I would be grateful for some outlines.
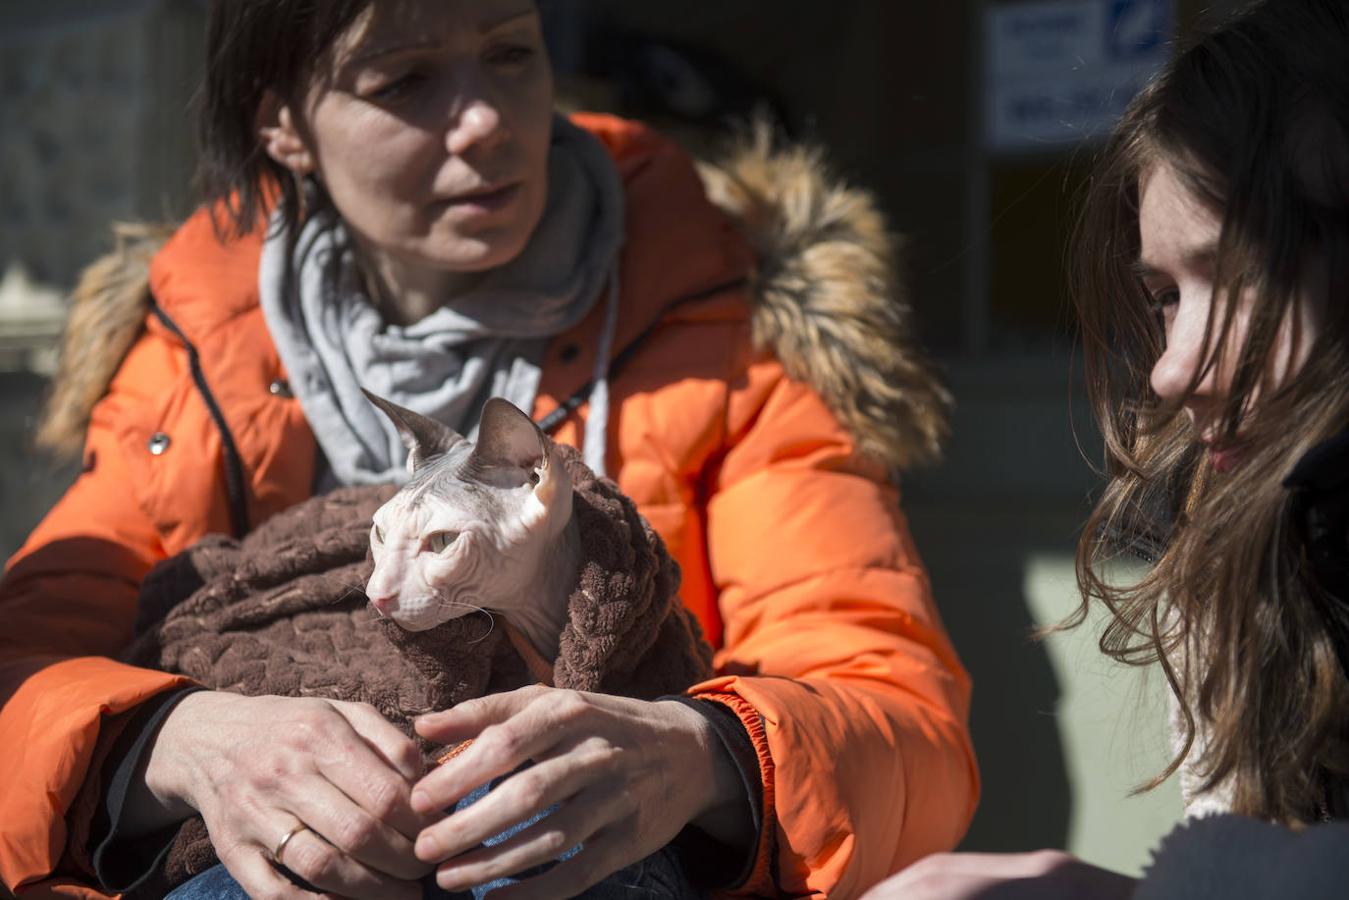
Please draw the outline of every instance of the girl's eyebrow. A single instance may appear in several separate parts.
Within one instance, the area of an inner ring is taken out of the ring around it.
[[[1155,277],[1161,274],[1158,269],[1145,262],[1141,258],[1134,261],[1130,266],[1131,273],[1137,278],[1141,280],[1147,280]]]
[[[1195,247],[1185,250],[1180,258],[1181,267],[1188,270],[1211,267],[1217,258],[1218,241],[1215,239]],[[1134,275],[1140,278],[1145,279],[1167,275],[1165,271],[1141,257],[1131,264],[1131,270]]]
[[[352,65],[360,65],[385,56],[409,52],[436,49],[443,42],[429,37],[424,37],[416,40],[378,45],[352,56],[348,63]],[[510,13],[499,19],[482,23],[478,27],[479,34],[485,35],[519,20],[536,16],[537,14],[532,8],[514,13]]]
[[[486,34],[497,29],[521,19],[536,17],[538,14],[536,10],[532,8],[528,8],[514,13],[510,13],[499,19],[481,24],[478,31],[482,34]]]
[[[361,65],[386,56],[408,52],[432,49],[439,46],[440,42],[428,39],[409,42],[389,44],[375,47],[352,56],[348,63],[350,65]]]

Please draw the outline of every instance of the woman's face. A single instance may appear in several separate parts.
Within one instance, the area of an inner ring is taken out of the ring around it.
[[[317,65],[307,94],[292,106],[278,100],[270,127],[262,128],[271,155],[299,174],[316,173],[350,230],[366,248],[403,265],[449,272],[476,272],[504,264],[520,253],[543,213],[547,189],[547,162],[552,113],[551,75],[534,0],[385,0],[372,4]]]
[[[1214,465],[1221,470],[1234,463],[1240,448],[1225,443],[1221,432],[1224,403],[1258,297],[1250,289],[1234,299],[1214,294],[1217,254],[1222,222],[1191,194],[1170,164],[1160,163],[1150,167],[1141,180],[1139,223],[1141,245],[1138,272],[1161,316],[1165,337],[1165,349],[1151,370],[1150,384],[1159,397],[1170,402],[1182,402],[1200,440],[1208,446]],[[1295,305],[1297,314],[1281,323],[1269,359],[1266,385],[1280,386],[1303,366],[1318,329],[1308,302]],[[1220,328],[1229,302],[1237,303],[1221,366],[1207,366],[1192,393],[1186,394],[1196,371],[1213,357],[1204,337],[1211,318],[1215,334]]]

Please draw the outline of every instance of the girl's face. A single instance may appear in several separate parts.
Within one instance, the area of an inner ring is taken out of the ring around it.
[[[1200,440],[1208,446],[1215,468],[1227,469],[1235,462],[1239,447],[1224,442],[1221,419],[1225,400],[1258,297],[1251,289],[1234,298],[1215,293],[1217,251],[1222,222],[1186,189],[1172,166],[1159,162],[1146,171],[1141,180],[1139,223],[1141,247],[1137,270],[1162,319],[1166,347],[1152,369],[1150,379],[1153,390],[1166,402],[1182,402]],[[1301,368],[1316,337],[1317,324],[1311,315],[1310,303],[1295,304],[1296,313],[1281,324],[1268,361],[1267,384],[1278,388]],[[1205,333],[1211,319],[1216,337],[1230,302],[1236,304],[1221,367],[1208,364],[1192,393],[1186,393],[1198,369],[1212,359],[1212,348],[1206,346]]]
[[[506,263],[520,253],[543,213],[547,189],[547,162],[552,112],[552,78],[533,0],[392,0],[374,3],[317,63],[307,94],[291,103],[277,97],[261,112],[262,132],[269,154],[298,174],[315,173],[346,223],[364,247],[399,264],[448,272],[477,272]]]

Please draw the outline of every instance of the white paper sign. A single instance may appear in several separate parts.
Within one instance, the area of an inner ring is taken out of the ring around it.
[[[1020,151],[1057,148],[1102,134],[1115,123],[1130,100],[1169,58],[1173,18],[1173,0],[1038,0],[1034,2],[992,5],[985,16],[986,91],[985,142],[992,151]]]

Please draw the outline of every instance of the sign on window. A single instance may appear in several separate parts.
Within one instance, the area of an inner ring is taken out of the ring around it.
[[[1115,123],[1131,99],[1168,59],[1173,22],[1173,0],[1038,0],[1034,2],[992,5],[985,16],[985,143],[995,153],[1059,148],[1102,135]]]

